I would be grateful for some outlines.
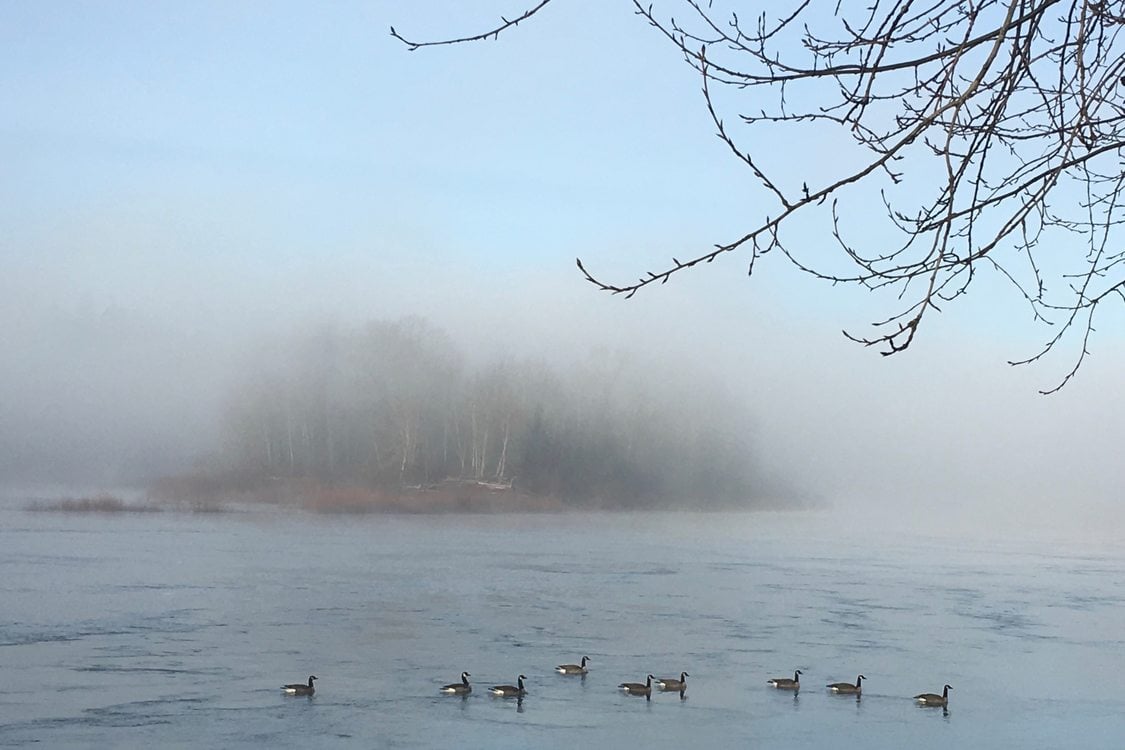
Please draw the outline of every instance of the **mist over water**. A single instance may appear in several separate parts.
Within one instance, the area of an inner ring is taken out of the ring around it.
[[[627,279],[739,236],[764,204],[699,107],[699,79],[623,4],[575,0],[498,41],[412,55],[386,36],[386,26],[458,33],[500,13],[452,2],[279,7],[200,3],[175,15],[162,6],[0,6],[0,615],[0,747],[61,747],[540,747],[672,745],[903,748],[1119,748],[1124,732],[1124,418],[1120,310],[1100,316],[1083,368],[1063,392],[1044,398],[1080,352],[1060,351],[1031,367],[1010,367],[1044,344],[1018,293],[982,271],[971,294],[931,314],[909,350],[888,358],[844,340],[892,310],[881,293],[815,284],[771,253],[746,277],[748,257],[729,254],[629,301],[595,291],[573,267],[577,255],[606,279]],[[602,471],[540,471],[536,508],[559,510],[555,495],[584,482],[590,504],[565,513],[458,513],[402,515],[398,494],[461,480],[525,488],[534,476],[500,460],[506,425],[535,425],[525,401],[495,399],[490,430],[473,433],[491,372],[544,371],[540,444]],[[300,343],[351,342],[404,320],[427,321],[456,367],[404,369],[414,412],[376,385],[389,339],[328,354]],[[614,687],[647,675],[691,674],[686,697],[627,698]],[[833,143],[798,139],[790,174],[815,186]],[[909,696],[954,685],[949,713],[915,708]],[[488,699],[485,687],[529,675],[524,702]],[[826,696],[823,684],[867,675],[862,701]],[[786,239],[805,258],[826,249],[810,223]],[[464,702],[435,692],[469,670],[477,690]],[[801,668],[807,684],[796,698],[764,684]],[[314,698],[284,699],[277,686],[319,676]],[[174,503],[152,499],[167,477],[194,480]],[[360,503],[285,503],[290,488]],[[564,679],[552,668],[592,656],[586,680]],[[817,512],[693,512],[734,506],[819,508]],[[582,508],[651,504],[649,513],[585,512]],[[425,412],[428,445],[419,448],[410,417]],[[221,503],[193,493],[209,480],[221,485]],[[702,486],[750,503],[709,503]],[[28,505],[99,512],[27,512]]]
[[[777,338],[711,321],[694,336],[670,323],[690,319],[691,296],[671,290],[666,298],[613,308],[613,326],[580,304],[562,308],[563,319],[584,326],[584,337],[563,323],[553,327],[531,315],[504,325],[491,317],[503,346],[488,346],[456,324],[447,327],[470,372],[489,361],[530,356],[563,372],[624,353],[643,365],[650,390],[657,394],[673,378],[690,391],[695,373],[704,393],[715,383],[748,415],[742,425],[751,463],[797,493],[881,518],[914,518],[923,529],[933,524],[1037,526],[1085,524],[1095,534],[1125,526],[1116,491],[1123,469],[1113,453],[1122,427],[1111,373],[1088,369],[1075,387],[1050,398],[1036,396],[1040,373],[999,366],[981,369],[980,362],[993,351],[974,351],[970,359],[925,346],[901,359],[883,360],[805,325],[781,331]],[[0,371],[0,485],[49,498],[52,486],[74,495],[149,485],[154,478],[215,465],[227,449],[223,425],[239,383],[261,368],[270,346],[320,328],[306,318],[287,321],[286,334],[271,326],[256,328],[229,320],[213,320],[200,330],[166,320],[145,325],[142,312],[68,313],[65,324],[38,320],[33,307],[8,319],[14,354]],[[926,379],[937,373],[945,379],[940,384]]]
[[[208,464],[222,454],[223,415],[250,353],[297,330],[421,316],[449,334],[472,366],[504,357],[573,362],[598,351],[629,351],[655,362],[649,377],[700,371],[727,387],[750,414],[747,436],[754,459],[806,494],[853,506],[914,509],[919,503],[966,503],[1037,515],[1106,517],[1125,476],[1115,450],[1125,439],[1125,404],[1117,396],[1122,359],[1111,343],[1121,312],[1100,316],[1087,363],[1070,387],[1049,400],[1037,397],[1073,365],[1073,348],[1032,368],[1012,369],[1005,361],[1032,355],[1051,332],[1034,326],[1017,291],[981,272],[973,293],[931,316],[910,351],[888,359],[846,342],[840,334],[887,317],[884,296],[812,283],[771,255],[747,279],[746,258],[733,254],[629,301],[596,292],[573,268],[576,255],[604,277],[625,279],[740,235],[765,203],[744,166],[718,141],[698,98],[698,77],[626,8],[579,0],[495,43],[413,54],[386,34],[388,26],[438,33],[478,27],[483,11],[463,4],[395,3],[281,11],[205,4],[190,18],[132,6],[66,15],[33,3],[5,7],[0,25],[0,152],[7,169],[0,185],[0,341],[0,486],[69,484],[79,491],[107,490]],[[794,138],[764,156],[785,160],[814,186],[834,157],[834,140]],[[829,251],[832,241],[799,229],[786,239],[803,258]],[[847,223],[867,225],[858,194]]]
[[[0,532],[5,618],[0,634],[5,680],[0,692],[0,745],[17,746],[36,741],[52,747],[127,746],[339,746],[430,747],[448,744],[555,747],[692,742],[823,747],[826,737],[871,748],[1006,747],[1116,747],[1125,730],[1121,623],[1125,608],[1125,552],[1119,543],[1095,546],[1017,538],[969,541],[957,536],[851,528],[833,514],[592,514],[299,519],[270,513],[217,517],[151,514],[112,518],[8,511]],[[617,682],[690,672],[686,695],[658,694],[649,702],[619,694]],[[487,685],[513,682],[519,672],[528,675],[528,695],[521,703],[487,696]],[[913,706],[911,695],[939,690],[953,684],[949,713]],[[862,700],[826,694],[826,682],[851,681],[861,672],[867,677]],[[475,691],[465,700],[437,694],[463,670],[471,672]],[[586,679],[557,676],[552,667],[586,655],[592,659]],[[318,675],[313,698],[285,698],[277,687]],[[804,671],[799,696],[770,689],[765,680]]]

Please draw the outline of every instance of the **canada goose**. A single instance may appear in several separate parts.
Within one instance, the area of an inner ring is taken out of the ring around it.
[[[799,690],[800,686],[799,677],[802,673],[800,669],[796,670],[792,679],[786,678],[773,678],[767,681],[767,684],[778,689]]]
[[[832,693],[847,694],[853,694],[857,695],[861,694],[862,690],[861,684],[862,680],[866,679],[862,674],[858,676],[855,686],[849,683],[833,683],[826,686]]]
[[[489,693],[496,696],[507,697],[523,697],[526,693],[524,685],[525,675],[520,674],[517,680],[518,686],[508,685],[499,685],[489,688]]]
[[[652,682],[654,678],[652,674],[648,674],[646,683],[627,682],[619,684],[619,689],[623,690],[627,694],[640,696],[642,695],[648,697],[651,695],[651,690]]]
[[[926,693],[914,696],[914,700],[924,706],[947,707],[948,703],[948,691],[952,689],[950,685],[946,684],[941,695]]]
[[[310,675],[308,679],[307,685],[302,683],[288,684],[280,687],[286,694],[295,695],[311,695],[315,693],[314,681],[319,678]]]
[[[682,692],[686,690],[686,678],[691,675],[685,672],[681,672],[679,680],[672,678],[660,678],[656,680],[657,686],[663,691],[677,691]]]
[[[472,689],[468,679],[471,675],[467,672],[461,672],[461,683],[452,683],[441,687],[439,692],[446,694],[461,695],[466,695],[471,693]]]
[[[580,664],[565,664],[559,665],[554,669],[561,674],[574,675],[586,675],[588,672],[587,663],[590,657],[582,656]]]

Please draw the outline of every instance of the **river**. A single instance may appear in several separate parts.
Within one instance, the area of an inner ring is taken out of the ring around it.
[[[1008,748],[1120,748],[1125,738],[1125,549],[1121,544],[1045,543],[1042,539],[881,531],[828,513],[488,515],[315,517],[290,513],[69,515],[5,507],[0,519],[0,746],[68,748],[219,747],[440,747],[544,748],[700,745],[719,747]],[[687,693],[655,694],[650,701],[620,694],[617,683],[689,672]],[[522,701],[489,697],[485,687],[514,680],[525,673],[528,693]],[[949,711],[914,706],[913,694],[940,691],[951,684]],[[853,679],[866,675],[862,699],[830,695],[823,685]],[[476,688],[467,699],[438,695],[465,669]],[[767,678],[804,671],[799,695],[772,690]],[[319,677],[313,697],[284,697],[279,685]],[[586,678],[557,675],[554,665],[591,657]]]

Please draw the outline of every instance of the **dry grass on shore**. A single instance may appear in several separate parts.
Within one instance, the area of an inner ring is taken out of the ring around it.
[[[566,505],[557,498],[528,494],[506,487],[471,481],[451,480],[428,486],[393,489],[323,482],[310,479],[266,478],[255,481],[226,481],[188,476],[161,480],[149,490],[149,499],[157,507],[190,512],[217,512],[266,506],[294,509],[319,514],[430,513],[552,512],[564,510]]]
[[[66,498],[50,501],[37,501],[29,504],[25,509],[38,512],[86,513],[103,513],[107,514],[126,513],[138,513],[159,512],[160,508],[150,504],[129,503],[116,496],[105,494],[90,497]]]
[[[448,482],[432,487],[407,489],[398,492],[349,486],[327,486],[317,487],[301,497],[299,504],[305,510],[318,513],[446,513],[553,512],[563,510],[565,506],[556,499],[531,495],[507,489],[498,490],[471,483]]]

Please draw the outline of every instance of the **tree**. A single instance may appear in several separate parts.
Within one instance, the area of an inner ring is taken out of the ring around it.
[[[686,11],[679,19],[633,0],[636,14],[666,39],[701,78],[704,105],[722,142],[767,194],[772,207],[742,234],[628,282],[606,281],[577,260],[579,271],[599,289],[628,297],[726,253],[744,252],[751,273],[760,257],[775,252],[815,279],[892,292],[896,307],[867,333],[845,335],[888,356],[908,349],[928,313],[965,295],[983,270],[1017,289],[1031,319],[1049,328],[1044,346],[1012,365],[1034,363],[1065,342],[1074,346],[1073,366],[1048,393],[1057,391],[1073,377],[1089,352],[1096,314],[1106,302],[1125,302],[1125,250],[1122,246],[1125,116],[1125,2],[1082,0],[875,0],[868,3],[838,3],[829,12],[808,0],[792,0],[784,11],[767,10],[749,21],[735,9],[750,3],[691,0],[668,0],[665,4]],[[776,150],[778,133],[805,132],[810,126],[844,132],[855,150],[827,178],[779,173],[749,143]],[[849,220],[859,185],[878,187],[889,227],[899,239],[891,246],[867,247]],[[827,255],[792,245],[787,230],[797,217],[819,212],[828,220],[825,241],[838,251]],[[410,49],[492,39],[541,13],[553,0],[542,0],[483,32],[453,39],[419,42],[390,31]],[[731,128],[721,113],[741,96],[755,108],[739,115],[740,129]]]
[[[319,327],[249,351],[228,402],[223,469],[242,481],[300,480],[322,486],[365,487],[395,491],[418,490],[443,482],[483,482],[571,502],[636,507],[682,503],[718,507],[777,501],[781,496],[760,466],[748,434],[752,422],[745,404],[701,373],[674,376],[682,364],[666,359],[639,362],[624,354],[598,351],[558,372],[537,361],[503,358],[468,370],[448,335],[420,318],[408,317],[351,327]]]

